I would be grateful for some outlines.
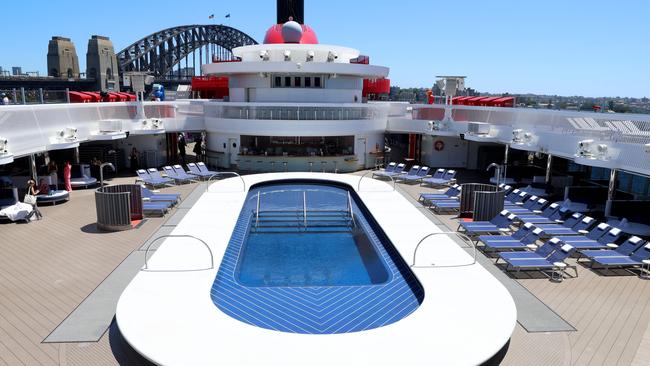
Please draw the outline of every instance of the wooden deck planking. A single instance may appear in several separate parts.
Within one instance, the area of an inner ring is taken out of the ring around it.
[[[95,233],[92,226],[95,220],[94,205],[94,190],[73,191],[71,201],[61,205],[41,207],[45,219],[27,224],[0,224],[0,251],[0,322],[0,364],[58,365],[63,364],[90,365],[113,365],[117,364],[106,335],[99,342],[91,344],[45,344],[41,342],[130,252],[134,250],[168,218],[151,218],[139,229],[118,233]],[[198,185],[192,184],[164,190],[182,193],[185,198]]]
[[[0,364],[59,365],[117,365],[107,334],[97,343],[46,344],[40,342],[129,254],[148,238],[170,215],[163,218],[152,218],[139,229],[121,233],[103,234],[82,231],[81,228],[94,222],[94,204],[92,190],[74,191],[72,200],[64,205],[41,208],[46,219],[26,225],[0,225],[0,248],[3,254],[0,259]],[[634,276],[602,276],[578,265],[579,277],[566,279],[563,283],[554,283],[545,278],[523,278],[518,281],[532,293],[577,328],[577,332],[528,333],[520,326],[516,327],[503,365],[631,365],[643,365],[650,364],[650,305],[650,281],[644,281]],[[422,191],[436,191],[428,188],[399,184],[415,198]],[[197,184],[191,184],[169,189],[187,195]],[[449,226],[449,215],[442,215],[440,220]]]
[[[562,336],[547,333],[545,338],[537,334],[526,333],[519,325],[513,335],[509,351],[502,365],[614,365],[630,365],[633,361],[639,365],[650,365],[650,351],[639,348],[643,339],[650,347],[650,281],[641,280],[636,276],[619,272],[624,275],[604,275],[578,264],[579,278],[568,278],[561,283],[554,283],[545,278],[526,278],[523,274],[518,281],[527,289],[575,327],[578,331],[562,333]],[[416,199],[421,192],[436,192],[432,189],[401,184],[400,187]],[[451,229],[456,230],[455,222],[448,219],[453,215],[438,215],[442,222]],[[565,360],[558,356],[560,349],[566,349]]]

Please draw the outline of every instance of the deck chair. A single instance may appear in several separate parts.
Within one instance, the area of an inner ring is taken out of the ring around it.
[[[564,262],[576,249],[572,246],[568,244],[564,244],[555,249],[547,258],[534,258],[512,259],[504,259],[506,262],[506,271],[515,270],[518,272],[521,270],[553,270],[557,267],[555,263],[566,263]],[[575,269],[577,278],[577,268],[574,266],[566,266]]]
[[[634,252],[642,247],[647,242],[636,236],[632,236],[626,240],[619,246],[614,249],[602,250],[585,250],[581,251],[582,257],[592,260],[596,258],[615,257],[628,257]]]
[[[375,172],[373,172],[372,177],[374,178],[375,175],[382,175],[386,173],[390,173],[394,171],[397,165],[395,162],[391,162],[383,169],[379,170]]]
[[[189,170],[189,174],[193,175],[200,178],[206,179],[212,176],[214,174],[210,173],[201,171],[195,163],[188,163],[187,166]]]
[[[407,175],[399,176],[397,179],[404,181],[413,182],[418,182],[428,175],[430,168],[426,166],[422,166],[416,173],[415,175]]]
[[[169,185],[175,182],[171,179],[162,177],[158,171],[154,168],[151,168],[147,170],[141,169],[137,170],[136,172],[138,176],[144,183],[153,187]]]
[[[142,185],[142,195],[143,199],[146,199],[151,202],[172,202],[174,205],[180,201],[181,194],[163,194],[155,193]]]
[[[489,221],[461,222],[459,224],[458,230],[459,232],[461,227],[468,236],[474,236],[482,234],[497,233],[509,231],[510,226],[514,224],[515,215],[506,210],[503,210]]]
[[[373,178],[376,177],[390,177],[390,178],[403,174],[403,171],[405,167],[405,163],[401,163],[396,166],[394,170],[389,172],[385,171],[377,172],[373,173]]]
[[[184,177],[178,176],[178,175],[174,169],[170,166],[165,166],[164,165],[163,170],[167,176],[177,182],[185,183],[189,183],[193,181],[193,179],[189,179]]]
[[[498,263],[499,259],[506,261],[518,260],[527,259],[542,259],[546,258],[562,245],[565,244],[557,238],[552,238],[546,242],[533,251],[513,252],[509,252],[499,253],[499,257],[496,259],[495,264]]]
[[[427,184],[431,186],[444,185],[449,184],[455,179],[456,171],[454,170],[449,170],[445,171],[444,169],[438,169],[435,174],[431,177],[422,179],[421,184]],[[442,173],[439,177],[437,176],[442,172]]]
[[[172,168],[174,170],[178,177],[184,178],[192,181],[196,181],[196,177],[193,175],[188,174],[182,167],[181,165],[177,164],[175,165],[173,165]]]
[[[478,237],[479,241],[484,243],[484,251],[493,250],[491,251],[508,250],[527,249],[529,244],[533,244],[539,240],[544,232],[540,229],[535,227],[531,224],[526,224],[514,233],[511,235],[495,235],[491,236],[487,235],[482,235]]]
[[[620,267],[622,268],[639,267],[643,265],[643,261],[650,259],[650,243],[646,243],[628,256],[624,257],[594,257],[592,261],[592,267],[597,264],[607,269],[610,267]]]
[[[204,173],[208,173],[212,175],[217,174],[219,172],[210,170],[204,162],[197,162],[196,164],[200,171]]]
[[[419,197],[418,196],[418,201],[422,203],[422,204],[426,204],[427,201],[436,200],[440,199],[443,200],[448,199],[446,200],[453,199],[461,193],[460,185],[455,184],[449,188],[443,193],[421,193]]]
[[[611,226],[605,223],[600,223],[585,233],[585,230],[582,231],[581,235],[561,236],[557,236],[562,240],[573,245],[573,243],[582,242],[596,242],[610,230]]]
[[[573,213],[565,220],[556,220],[557,224],[553,223],[541,224],[537,224],[537,226],[545,230],[548,235],[555,236],[569,236],[582,235],[586,234],[596,221],[592,218],[579,213]]]

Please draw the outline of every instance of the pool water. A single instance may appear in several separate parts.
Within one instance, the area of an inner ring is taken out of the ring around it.
[[[211,291],[212,300],[218,308],[234,318],[256,326],[288,332],[321,334],[359,331],[385,325],[399,320],[417,309],[424,296],[421,286],[353,190],[345,185],[318,181],[282,181],[254,186],[249,191]]]

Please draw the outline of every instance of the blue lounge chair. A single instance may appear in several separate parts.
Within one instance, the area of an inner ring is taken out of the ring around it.
[[[195,163],[188,163],[187,166],[189,170],[189,174],[193,175],[200,178],[206,179],[213,175],[212,173],[205,172],[201,171]]]
[[[196,182],[196,176],[188,174],[182,167],[181,165],[177,164],[172,166],[173,171],[174,170],[178,177],[184,178],[192,181]]]
[[[404,163],[400,163],[391,171],[382,171],[373,173],[373,178],[376,177],[395,177],[403,173],[404,167],[405,169],[405,165]]]
[[[516,189],[512,191],[505,197],[504,205],[507,206],[523,206],[524,202],[531,196],[524,192],[517,189]]]
[[[427,184],[432,186],[449,184],[455,179],[456,171],[454,170],[449,170],[445,171],[444,169],[438,169],[432,177],[422,179],[421,184]]]
[[[165,166],[164,165],[163,170],[167,176],[177,182],[184,183],[190,183],[194,180],[193,179],[189,179],[184,177],[178,176],[175,170],[170,166]]]
[[[204,173],[208,173],[212,175],[219,174],[217,173],[219,172],[210,170],[204,162],[197,162],[196,164],[200,171]]]
[[[413,165],[409,170],[408,172],[401,174],[400,174],[396,177],[396,181],[397,179],[401,179],[405,176],[413,177],[417,176],[417,172],[420,170],[420,166],[418,165]]]
[[[557,249],[562,245],[565,245],[562,241],[557,238],[552,238],[543,244],[533,251],[515,252],[511,252],[499,253],[499,257],[496,259],[495,264],[501,259],[507,262],[507,261],[529,259],[542,259],[546,258]]]
[[[427,201],[438,200],[447,200],[454,199],[460,194],[461,190],[459,185],[456,184],[451,187],[447,189],[444,193],[423,193],[419,195],[418,201],[425,205],[426,205]]]
[[[636,236],[632,236],[629,238],[619,246],[614,249],[604,250],[584,250],[580,252],[582,256],[591,260],[595,258],[614,257],[627,257],[647,243],[640,238]]]
[[[147,170],[141,169],[137,170],[136,172],[139,178],[146,184],[153,187],[170,185],[174,183],[174,181],[170,179],[162,177],[155,168],[151,168]]]
[[[441,213],[443,211],[456,211],[460,210],[460,202],[457,200],[440,200],[438,201],[431,201],[431,206],[430,206],[433,210],[433,211],[437,213]]]
[[[398,177],[397,179],[399,180],[411,182],[418,182],[428,175],[430,168],[426,166],[421,166],[415,175],[403,175]]]
[[[579,233],[582,235],[558,236],[560,239],[572,244],[578,242],[596,242],[612,228],[607,223],[600,223],[588,231],[583,230]]]
[[[518,272],[523,269],[534,270],[553,270],[557,267],[556,263],[563,263],[566,265],[565,261],[576,249],[572,246],[568,244],[564,244],[556,248],[547,258],[533,258],[505,259],[506,263],[506,271],[515,270]],[[577,277],[577,270],[575,266],[567,266],[568,267],[572,267],[576,272]],[[556,243],[557,246],[560,243]],[[509,254],[508,252],[503,254]]]
[[[606,269],[609,269],[609,267],[620,267],[624,268],[635,267],[639,267],[643,265],[643,260],[650,260],[650,243],[647,243],[626,257],[594,257],[592,261],[592,268],[596,263],[598,264]]]
[[[385,174],[386,173],[392,173],[395,169],[397,165],[395,162],[390,162],[385,168],[380,170],[376,172],[373,172],[372,176],[374,179],[375,175],[379,175],[381,176]]]
[[[535,227],[531,224],[526,224],[514,233],[511,235],[482,235],[477,239],[484,243],[484,251],[490,250],[494,251],[503,250],[509,250],[524,249],[528,248],[528,245],[533,244],[539,240],[544,232],[540,229]]]
[[[458,232],[461,227],[468,236],[473,236],[490,233],[497,233],[509,231],[509,227],[513,224],[516,217],[515,215],[506,210],[503,210],[489,221],[459,222]]]
[[[566,240],[564,241],[575,247],[579,252],[583,250],[589,250],[608,249],[612,245],[616,245],[616,243],[620,238],[623,232],[619,229],[610,227],[608,231],[598,239],[594,240]]]
[[[162,216],[167,213],[170,207],[169,205],[161,202],[143,202],[143,212],[146,214],[156,214]]]
[[[574,213],[564,220],[554,220],[558,223],[537,224],[537,226],[545,230],[548,235],[555,236],[561,236],[582,235],[588,232],[588,231],[596,221],[592,218],[579,213]],[[564,207],[560,209],[565,209]]]
[[[557,203],[552,203],[543,209],[542,211],[537,214],[531,215],[518,215],[518,219],[523,222],[529,222],[535,224],[551,224],[555,223],[554,214],[560,209],[560,205]]]
[[[142,197],[146,199],[151,202],[172,202],[173,205],[179,202],[181,195],[179,194],[163,194],[155,193],[142,185]]]
[[[537,212],[541,212],[546,206],[549,202],[545,199],[536,196],[532,196],[526,200],[522,205],[510,207],[509,206],[508,210],[516,214],[527,214],[531,215]]]

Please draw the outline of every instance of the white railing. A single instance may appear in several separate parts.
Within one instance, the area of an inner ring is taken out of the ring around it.
[[[236,172],[225,171],[223,172],[217,172],[209,177],[209,178],[206,182],[206,192],[211,193],[230,193],[234,192],[229,190],[228,191],[216,192],[210,190],[211,184],[210,184],[213,180],[216,177],[220,177],[224,175],[233,175],[237,177],[241,180],[242,184],[242,190],[236,192],[242,192],[246,191],[246,183],[241,175],[240,175]]]
[[[455,267],[470,266],[476,264],[477,260],[477,250],[476,246],[472,241],[466,234],[458,232],[435,232],[426,235],[419,241],[414,250],[413,255],[411,267],[414,268],[444,268]],[[417,265],[416,262],[417,257],[417,253],[422,243],[427,239],[433,236],[437,236],[438,235],[445,235],[449,236],[453,235],[457,236],[466,243],[469,243],[473,250],[473,258],[471,263],[452,264],[438,265],[434,263],[431,263],[427,265]]]
[[[147,246],[145,250],[144,261],[144,267],[140,270],[144,271],[155,272],[179,272],[198,271],[209,270],[214,269],[214,258],[213,253],[211,249],[207,243],[201,239],[191,235],[184,234],[180,235],[175,235],[172,234],[168,235],[164,235],[157,237],[150,242]],[[149,258],[148,254],[152,245],[156,242],[162,239],[167,239],[169,238],[185,238],[194,240],[198,241],[203,244],[208,251],[210,258],[210,265],[208,268],[186,269],[151,269],[148,262]]]

